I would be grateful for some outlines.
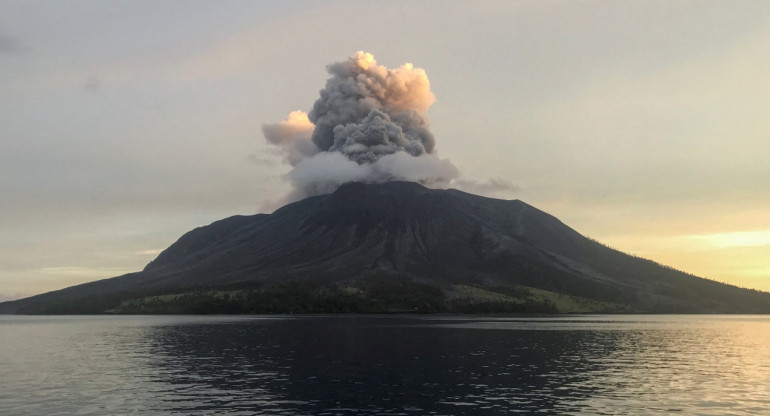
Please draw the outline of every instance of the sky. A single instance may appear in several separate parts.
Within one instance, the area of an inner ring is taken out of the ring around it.
[[[435,155],[457,167],[461,176],[448,186],[503,199],[520,199],[551,214],[583,234],[612,247],[704,277],[770,292],[770,75],[770,1],[489,1],[485,2],[413,1],[77,1],[3,0],[0,4],[0,299],[13,299],[139,270],[184,233],[230,215],[271,212],[293,188],[287,175],[292,169],[281,152],[263,137],[262,126],[283,121],[292,110],[309,111],[328,79],[327,66],[364,50],[389,69],[410,63],[426,72],[435,100],[425,113],[435,140]]]

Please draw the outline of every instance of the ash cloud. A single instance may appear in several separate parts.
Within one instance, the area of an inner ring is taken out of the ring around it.
[[[278,123],[263,126],[263,133],[267,141],[272,144],[280,147],[285,153],[285,160],[293,166],[305,159],[311,157],[319,152],[318,147],[310,140],[315,127],[309,119],[307,114],[301,111],[292,111],[284,121]]]
[[[310,196],[333,192],[341,184],[355,181],[373,183],[399,180],[417,182],[430,187],[447,187],[460,177],[460,171],[448,160],[436,156],[436,139],[430,131],[425,113],[435,100],[425,71],[407,63],[393,70],[377,64],[372,54],[358,52],[344,61],[327,66],[330,76],[310,112],[294,111],[282,122],[263,125],[263,132],[267,141],[281,149],[285,161],[294,168],[285,176],[294,187],[286,202],[294,201]],[[487,185],[499,189],[501,183]],[[471,181],[464,181],[469,184],[484,185]]]
[[[407,63],[396,69],[391,69],[378,65],[371,54],[359,52],[345,61],[328,66],[330,77],[308,116],[311,122],[316,126],[312,136],[313,143],[322,151],[341,152],[347,155],[350,159],[360,163],[372,163],[384,155],[404,151],[413,156],[419,156],[426,153],[434,153],[435,139],[428,129],[428,123],[424,113],[435,100],[425,71]]]
[[[520,191],[520,186],[508,180],[503,178],[493,178],[483,182],[469,179],[458,179],[453,182],[454,186],[470,193],[488,196],[505,196]]]

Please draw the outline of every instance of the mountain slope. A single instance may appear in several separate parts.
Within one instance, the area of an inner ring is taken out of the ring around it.
[[[197,309],[173,309],[181,294],[194,292],[207,302],[221,303],[236,312],[306,312],[346,310],[364,312],[401,311],[563,311],[686,312],[770,312],[770,294],[747,290],[691,276],[611,249],[586,238],[548,214],[517,200],[507,201],[476,196],[455,190],[432,190],[408,181],[377,184],[347,183],[333,193],[290,204],[271,214],[231,217],[188,232],[139,272],[82,285],[0,305],[0,313],[105,312],[144,312],[193,311]],[[167,306],[152,308],[135,299],[148,299]]]

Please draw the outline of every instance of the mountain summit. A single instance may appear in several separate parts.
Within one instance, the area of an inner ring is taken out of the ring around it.
[[[608,248],[579,234],[552,216],[518,200],[496,200],[453,190],[434,190],[409,182],[389,182],[376,184],[347,183],[331,194],[313,197],[287,205],[271,214],[231,217],[188,232],[139,272],[85,284],[20,300],[0,304],[1,313],[208,313],[383,312],[611,312],[770,313],[770,294],[731,286],[694,276]]]

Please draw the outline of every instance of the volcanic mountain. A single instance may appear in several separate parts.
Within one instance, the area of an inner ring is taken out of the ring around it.
[[[576,232],[552,216],[518,200],[499,200],[452,190],[434,190],[409,182],[389,182],[376,184],[347,183],[328,195],[317,196],[284,206],[273,213],[230,217],[188,232],[141,271],[0,304],[1,313],[271,313],[342,312],[621,312],[770,313],[770,294],[731,286],[691,275],[611,249]]]

